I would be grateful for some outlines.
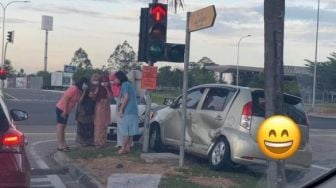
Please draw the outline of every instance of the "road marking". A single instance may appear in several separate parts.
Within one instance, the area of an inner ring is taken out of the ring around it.
[[[12,98],[13,99],[7,99],[10,100],[21,101],[15,97],[11,95],[6,92],[5,91],[5,95],[6,95]]]
[[[54,133],[23,133],[26,135],[33,135],[31,136],[38,135],[56,135],[55,131]],[[77,134],[75,133],[65,133],[65,135],[74,136]],[[56,141],[55,139],[54,141]]]
[[[332,169],[324,167],[317,165],[310,165],[313,167],[319,169],[320,169],[328,171]]]
[[[336,137],[336,135],[324,135],[322,134],[318,135],[314,135],[310,134],[310,136],[317,137]]]
[[[32,143],[31,146],[30,152],[34,160],[39,168],[44,169],[49,169],[49,167],[45,162],[37,153],[36,149],[35,149],[37,145],[49,142],[56,142],[56,140],[47,140],[43,141],[40,141]],[[48,179],[51,181],[52,185],[53,185],[58,188],[66,188],[65,186],[59,177],[60,176],[54,175],[47,175]]]

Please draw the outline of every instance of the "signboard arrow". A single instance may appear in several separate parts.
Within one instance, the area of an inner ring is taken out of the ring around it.
[[[192,12],[190,18],[188,25],[189,32],[191,32],[203,29],[210,27],[212,27],[214,24],[216,16],[216,10],[214,5],[208,7]]]

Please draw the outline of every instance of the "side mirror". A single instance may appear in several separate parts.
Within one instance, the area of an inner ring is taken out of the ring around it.
[[[10,111],[10,113],[14,121],[23,121],[28,119],[28,114],[25,112],[21,110],[18,110],[14,109]]]
[[[170,98],[165,98],[163,104],[167,106],[172,106],[174,103],[174,99]]]

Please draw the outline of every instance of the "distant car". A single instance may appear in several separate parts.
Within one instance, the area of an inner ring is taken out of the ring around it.
[[[111,113],[111,121],[112,121],[108,128],[108,130],[107,139],[112,141],[116,140],[117,134],[117,124],[116,101],[112,99],[110,107]],[[139,125],[139,129],[140,127],[139,133],[140,131],[139,135],[135,136],[134,139],[135,141],[140,139],[141,136],[144,130],[144,116],[146,107],[146,103],[145,99],[140,100],[139,98],[138,103],[138,107]],[[158,106],[157,104],[153,103],[152,104],[152,108],[154,108]]]
[[[208,158],[210,168],[217,170],[226,167],[230,167],[233,163],[242,164],[267,164],[267,158],[259,149],[257,141],[257,132],[259,127],[264,120],[265,114],[264,91],[260,89],[253,89],[245,87],[239,87],[221,84],[208,84],[194,87],[188,90],[187,97],[187,111],[188,123],[186,126],[185,143],[187,152],[203,156]],[[179,149],[180,143],[181,127],[183,123],[182,118],[182,95],[169,106],[155,112],[150,123],[150,149],[156,151],[161,151],[164,145]],[[299,125],[302,139],[299,149],[294,156],[286,160],[286,167],[297,170],[302,169],[308,169],[312,161],[312,154],[309,142],[309,130],[307,118],[303,108],[303,104],[301,99],[295,96],[284,94],[283,114],[291,118]]]
[[[16,129],[13,121],[22,121],[28,119],[28,114],[20,110],[16,110],[14,109],[9,112],[4,102],[3,96],[0,92],[0,157],[0,187],[30,187],[30,174],[31,176],[30,166],[26,152],[25,147],[26,143],[24,134]]]

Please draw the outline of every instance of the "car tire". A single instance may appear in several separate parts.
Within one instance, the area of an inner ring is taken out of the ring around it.
[[[158,125],[153,125],[150,127],[149,142],[149,149],[156,152],[161,152],[162,150],[162,144],[160,128]]]
[[[209,156],[208,154],[209,165],[210,169],[214,170],[229,169],[233,167],[233,162],[231,161],[230,146],[226,138],[224,137],[220,137],[216,142],[210,151]]]

